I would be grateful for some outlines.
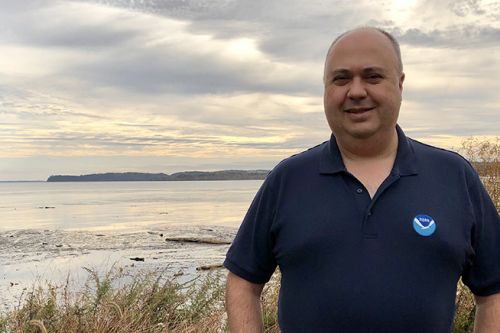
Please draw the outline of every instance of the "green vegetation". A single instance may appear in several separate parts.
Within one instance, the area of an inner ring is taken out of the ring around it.
[[[212,273],[186,283],[180,283],[173,279],[163,278],[161,272],[141,272],[131,276],[124,273],[122,269],[114,269],[102,276],[95,271],[87,269],[90,277],[81,291],[71,291],[68,282],[62,285],[49,284],[33,288],[13,311],[0,315],[0,332],[13,333],[37,333],[41,332],[62,333],[72,332],[81,333],[113,333],[128,332],[161,333],[198,332],[211,333],[227,331],[224,307],[224,279],[221,273]],[[495,141],[480,141],[473,139],[466,140],[463,144],[462,153],[472,160],[480,175],[498,210],[500,210],[500,138]],[[473,297],[469,290],[460,281],[456,300],[457,308],[454,324],[453,333],[472,333],[475,308]],[[279,286],[279,274],[275,274],[270,282],[264,289],[262,300],[264,322],[266,333],[279,333],[277,321],[277,305]]]

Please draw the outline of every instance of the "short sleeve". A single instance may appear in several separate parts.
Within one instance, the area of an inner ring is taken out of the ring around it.
[[[472,244],[474,251],[470,264],[464,271],[462,277],[464,284],[468,286],[473,293],[478,296],[487,296],[500,292],[500,219],[499,214],[496,208],[476,173],[473,186],[469,188],[470,199],[475,220],[474,227],[472,234]]]
[[[227,253],[224,265],[229,271],[250,282],[259,284],[268,282],[274,271],[277,265],[273,253],[273,243],[270,229],[274,219],[276,208],[275,206],[276,198],[272,189],[270,177],[268,176],[257,193],[242,223],[234,240]]]

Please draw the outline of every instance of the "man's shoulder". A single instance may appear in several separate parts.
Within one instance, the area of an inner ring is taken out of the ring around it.
[[[275,166],[271,172],[271,175],[276,176],[288,175],[293,174],[300,173],[304,175],[310,172],[317,172],[319,169],[319,164],[321,157],[326,153],[325,148],[327,151],[329,144],[329,140],[310,148],[306,150],[293,155],[283,160]]]
[[[408,138],[419,163],[422,166],[427,166],[433,168],[437,167],[451,171],[450,168],[455,168],[467,172],[475,172],[473,167],[469,161],[457,152],[443,148],[430,145],[414,139]]]

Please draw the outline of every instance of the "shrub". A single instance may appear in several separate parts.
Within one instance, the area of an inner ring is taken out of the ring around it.
[[[500,138],[497,137],[493,140],[480,140],[476,138],[469,138],[463,141],[460,151],[465,157],[469,159],[478,172],[483,183],[498,211],[500,211]],[[471,292],[460,281],[458,285],[458,289],[456,301],[456,310],[453,333],[472,333],[475,310],[474,298]]]
[[[471,162],[478,172],[485,187],[493,201],[498,211],[500,211],[500,137],[497,137],[492,140],[480,140],[476,138],[469,138],[463,141],[461,151]]]

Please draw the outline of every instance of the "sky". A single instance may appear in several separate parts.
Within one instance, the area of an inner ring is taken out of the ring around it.
[[[64,174],[74,175],[105,172],[174,172],[190,170],[269,169],[283,159],[329,139],[330,131],[324,116],[322,75],[325,55],[332,40],[345,30],[366,25],[376,26],[391,32],[400,42],[406,76],[399,122],[408,136],[426,143],[455,149],[465,137],[488,138],[500,135],[500,1],[448,0],[381,1],[353,0],[94,0],[82,1],[0,0],[0,180],[45,180],[49,175]]]

